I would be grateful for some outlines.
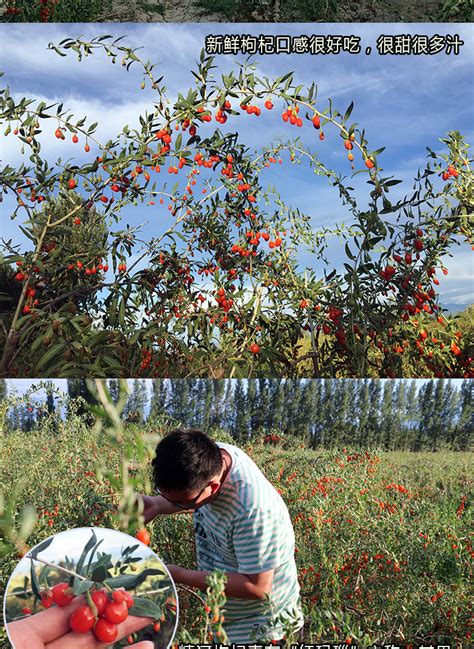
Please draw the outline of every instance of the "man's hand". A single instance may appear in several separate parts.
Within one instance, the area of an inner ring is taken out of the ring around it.
[[[177,583],[182,583],[183,576],[185,571],[186,570],[181,567],[173,564],[166,564],[166,566],[171,575],[172,579]]]
[[[149,496],[142,494],[138,497],[143,501],[144,507],[143,514],[145,521],[145,525],[149,522],[154,518],[160,513],[159,497]]]
[[[249,575],[236,572],[226,572],[227,582],[225,588],[225,593],[227,597],[258,600],[265,600],[266,596],[270,594],[272,588],[274,573],[274,568],[260,573]],[[207,571],[193,570],[189,570],[173,564],[167,564],[167,567],[173,579],[177,583],[197,588],[200,590],[205,591],[208,585],[205,578],[211,573]]]
[[[149,496],[141,494],[137,497],[142,500],[144,506],[143,515],[145,520],[145,524],[149,522],[158,515],[163,514],[185,514],[194,513],[194,509],[185,510],[179,507],[177,507],[161,496]]]

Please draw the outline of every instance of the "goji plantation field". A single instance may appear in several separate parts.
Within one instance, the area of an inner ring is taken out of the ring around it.
[[[382,452],[372,449],[308,450],[299,439],[267,431],[242,446],[285,498],[295,528],[297,560],[305,617],[305,640],[348,641],[363,647],[391,642],[406,645],[449,643],[454,647],[470,646],[469,620],[470,616],[469,587],[472,547],[469,532],[469,502],[472,498],[472,453],[430,453]],[[26,434],[12,432],[4,438],[4,463],[0,477],[0,491],[10,495],[12,483],[17,489],[1,518],[8,518],[10,511],[12,529],[19,524],[22,506],[28,504],[35,506],[39,518],[27,542],[29,547],[68,527],[95,526],[122,527],[116,514],[125,511],[122,468],[125,447],[129,458],[127,470],[137,490],[147,489],[149,461],[155,441],[165,431],[161,425],[125,426],[122,438],[98,436],[80,417],[72,417],[52,434],[49,426]],[[158,518],[148,526],[152,547],[164,561],[192,568],[195,563],[192,516],[183,515]],[[177,641],[204,641],[205,604],[188,592],[180,591],[181,610]],[[1,591],[18,560],[18,548],[7,542],[2,545]],[[227,433],[216,431],[213,436],[224,441],[236,443]],[[2,630],[0,647],[9,646]]]

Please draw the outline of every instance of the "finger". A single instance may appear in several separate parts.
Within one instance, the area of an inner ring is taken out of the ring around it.
[[[110,643],[105,643],[101,642],[97,639],[92,631],[82,634],[71,631],[68,628],[68,632],[60,638],[56,639],[47,645],[47,649],[104,649],[110,646]],[[131,634],[138,631],[154,622],[150,617],[143,617],[129,616],[124,622],[118,625],[118,635],[114,643],[119,641]]]
[[[131,634],[144,628],[149,625],[153,624],[154,620],[149,617],[145,617],[129,616],[125,621],[118,625],[119,634],[117,640],[121,640]]]
[[[12,645],[14,649],[44,649],[44,644],[30,624],[31,620],[28,618],[7,624],[7,631]]]
[[[40,647],[62,636],[70,631],[69,619],[72,613],[81,605],[85,603],[85,598],[82,596],[75,598],[70,604],[64,607],[59,607],[55,606],[49,609],[42,611],[20,622],[25,623],[21,628],[21,632],[28,635],[37,642],[41,642]],[[28,649],[36,649],[36,645],[28,645]],[[17,629],[15,627],[12,632],[17,633]]]

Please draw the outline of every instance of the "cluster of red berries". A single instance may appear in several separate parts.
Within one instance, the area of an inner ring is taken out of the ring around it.
[[[250,115],[255,114],[256,116],[260,116],[261,112],[261,110],[259,106],[246,104],[241,104],[241,108]]]
[[[84,269],[85,275],[94,275],[100,271],[107,272],[109,268],[108,264],[103,264],[100,259],[97,265],[88,266]],[[79,259],[76,264],[72,263],[68,264],[68,270],[74,270],[76,267],[79,271],[84,268],[84,264]]]
[[[29,314],[33,309],[33,307],[38,305],[39,301],[36,297],[37,290],[31,286],[26,289],[26,303],[21,312],[25,315]],[[21,283],[25,281],[27,277],[23,271],[19,270],[14,276],[15,280]],[[23,261],[17,261],[16,263],[17,267],[21,269],[23,265]]]
[[[458,170],[450,164],[447,169],[442,175],[442,180],[447,181],[450,177],[457,178],[458,176]]]
[[[290,106],[287,110],[282,113],[282,118],[284,122],[289,122],[289,123],[298,127],[302,127],[303,123],[302,119],[298,116],[299,108],[297,105],[292,108]],[[319,126],[315,127],[319,129]]]
[[[150,365],[152,360],[152,351],[148,349],[142,349],[142,360],[140,366],[140,370],[142,371],[149,368]]]
[[[218,305],[227,313],[231,308],[234,303],[233,299],[226,296],[225,290],[222,286],[215,292],[215,299]]]
[[[114,642],[118,635],[117,625],[126,620],[129,614],[129,610],[134,604],[134,600],[131,594],[124,590],[113,591],[110,598],[104,590],[98,590],[90,593],[90,602],[96,611],[88,604],[81,605],[72,613],[69,619],[70,628],[77,633],[86,633],[92,630],[99,641],[109,643]],[[50,608],[53,603],[60,607],[64,607],[70,604],[75,596],[68,583],[61,583],[56,585],[49,591],[45,591],[40,598],[43,608]]]
[[[212,117],[209,111],[205,109],[203,108],[205,107],[199,107],[197,108],[197,112],[199,115],[199,119],[204,122],[210,122],[212,121]],[[191,128],[190,130],[190,135],[191,133]]]
[[[229,101],[227,100],[224,105],[220,108],[218,110],[215,117],[216,121],[222,124],[224,124],[227,120],[227,116],[226,112],[230,110],[231,109],[231,105]]]

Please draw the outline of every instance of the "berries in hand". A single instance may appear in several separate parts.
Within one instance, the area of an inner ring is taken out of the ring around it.
[[[118,635],[118,630],[115,624],[110,622],[104,618],[100,618],[97,622],[94,628],[94,633],[98,640],[102,642],[111,643],[115,641]]]
[[[128,616],[128,609],[127,605],[125,601],[118,602],[114,600],[113,602],[109,602],[106,606],[103,614],[105,619],[115,624],[118,624],[124,621]]]
[[[108,598],[106,593],[102,590],[96,591],[91,594],[91,598],[96,607],[99,616],[103,614],[106,607],[109,602],[109,598]]]
[[[125,602],[129,610],[134,604],[134,600],[131,594],[124,590],[117,590],[112,593],[112,598],[114,602]]]
[[[78,633],[86,633],[93,629],[95,622],[95,618],[93,613],[91,609],[88,605],[82,605],[75,610],[72,614],[69,621],[71,629]]]

